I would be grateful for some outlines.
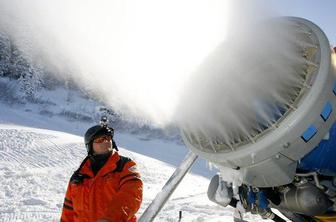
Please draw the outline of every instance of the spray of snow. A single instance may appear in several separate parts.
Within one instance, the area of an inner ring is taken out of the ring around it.
[[[33,0],[22,1],[16,0],[3,0],[0,4],[0,22],[1,28],[9,32],[18,45],[28,54],[44,61],[60,75],[72,75],[76,82],[109,104],[119,113],[128,114],[152,121],[157,124],[164,124],[169,122],[178,102],[179,93],[183,90],[183,86],[197,65],[225,38],[229,5],[228,1],[215,0],[210,2],[205,0],[165,1],[145,0],[141,1],[123,0],[103,0],[98,2],[90,0],[63,0],[55,1]]]
[[[1,1],[0,27],[10,33],[20,47],[31,56],[43,60],[63,75],[70,75],[81,85],[113,107],[117,112],[145,119],[161,125],[176,121],[185,128],[209,129],[206,133],[216,132],[227,137],[227,143],[238,135],[248,135],[253,121],[250,110],[260,101],[280,101],[285,105],[288,94],[282,92],[297,86],[298,80],[291,75],[294,68],[289,60],[299,63],[293,44],[288,43],[289,36],[287,27],[258,25],[260,21],[269,19],[275,13],[270,10],[265,1],[250,2],[246,1],[208,1],[204,0],[164,1],[145,0],[140,2],[128,0],[103,0],[98,3],[90,0],[64,0],[56,1],[30,0],[26,1],[12,0]],[[275,120],[263,109],[259,113],[266,126]]]

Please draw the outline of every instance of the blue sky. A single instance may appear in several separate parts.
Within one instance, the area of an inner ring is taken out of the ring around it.
[[[275,9],[280,15],[289,16],[295,16],[305,18],[313,22],[319,26],[323,30],[327,36],[330,42],[334,46],[336,46],[336,0],[271,0]]]

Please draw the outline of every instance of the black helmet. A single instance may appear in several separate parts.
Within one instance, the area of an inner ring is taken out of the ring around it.
[[[92,144],[93,140],[99,136],[104,136],[102,135],[111,136],[112,140],[112,146],[117,150],[118,150],[116,145],[113,139],[114,134],[114,130],[112,127],[108,127],[106,122],[102,121],[105,120],[104,117],[103,117],[100,125],[96,125],[88,129],[85,134],[84,138],[85,144],[88,154],[91,154],[92,150]]]

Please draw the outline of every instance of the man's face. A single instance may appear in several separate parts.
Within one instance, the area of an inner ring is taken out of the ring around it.
[[[107,136],[103,135],[98,137],[93,140],[93,150],[94,154],[103,154],[107,153],[111,150],[112,144],[112,140],[111,136]]]

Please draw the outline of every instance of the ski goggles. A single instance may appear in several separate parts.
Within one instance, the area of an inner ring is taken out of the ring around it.
[[[110,142],[112,141],[112,137],[110,136],[101,136],[96,138],[92,141],[95,143],[99,143]]]

